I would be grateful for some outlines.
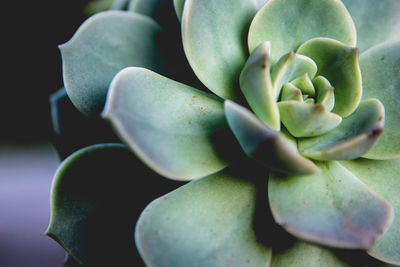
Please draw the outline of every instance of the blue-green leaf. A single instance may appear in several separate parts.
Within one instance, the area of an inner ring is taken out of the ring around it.
[[[157,45],[157,38],[161,30],[157,23],[150,18],[134,13],[122,11],[106,11],[93,16],[83,23],[74,36],[69,42],[60,46],[63,62],[63,67],[64,83],[68,94],[75,106],[84,114],[89,115],[100,112],[103,107],[108,89],[110,83],[115,74],[125,67],[130,66],[136,66],[145,67],[159,72],[162,66]]]
[[[111,85],[103,115],[112,125],[122,139],[143,161],[160,174],[173,179],[188,180],[201,177],[217,171],[227,166],[227,163],[220,158],[213,143],[213,136],[219,130],[227,126],[222,101],[216,97],[164,77],[146,69],[135,67],[125,69],[117,74]]]

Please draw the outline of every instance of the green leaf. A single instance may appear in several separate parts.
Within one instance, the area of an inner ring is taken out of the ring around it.
[[[200,91],[169,79],[143,68],[132,67],[125,69],[117,74],[111,85],[103,115],[112,125],[120,137],[143,161],[160,174],[173,179],[188,180],[204,176],[226,167],[227,163],[220,159],[213,143],[213,136],[220,129],[226,127],[226,121],[222,102],[214,96]]]
[[[336,161],[329,161],[316,163],[322,172],[318,174],[285,178],[278,177],[273,174],[270,176],[268,188],[270,205],[275,221],[281,225],[290,233],[301,239],[333,247],[348,248],[370,249],[378,237],[389,227],[393,217],[392,207],[382,198],[368,189],[360,180]]]
[[[241,179],[241,176],[234,175],[237,171],[224,170],[218,173],[192,182],[154,201],[144,210],[137,223],[135,238],[138,249],[145,263],[150,266],[268,266],[271,258],[271,249],[258,242],[257,238],[253,229],[256,198],[256,191],[253,183]]]
[[[285,137],[279,132],[269,128],[256,117],[247,109],[231,101],[227,100],[225,102],[225,112],[229,126],[236,137],[245,153],[259,162],[269,167],[282,173],[291,175],[298,174],[306,174],[317,173],[319,170],[313,163],[299,154],[296,147],[293,147],[290,141],[286,141],[287,136]]]
[[[249,25],[257,10],[256,1],[230,0],[207,1],[199,0],[186,0],[182,21],[182,35],[185,53],[192,68],[198,77],[206,87],[219,96],[226,99],[236,100],[238,91],[236,90],[239,80],[239,76],[248,56],[245,44],[245,38]]]
[[[304,75],[297,78],[291,81],[292,84],[298,88],[300,88],[301,89],[303,94],[305,94],[309,96],[315,96],[315,89],[313,84],[309,76],[309,74],[307,71]]]
[[[291,100],[296,101],[303,102],[303,98],[302,91],[291,83],[288,83],[283,86],[281,96],[281,101],[289,101]]]
[[[333,108],[335,103],[334,90],[330,83],[325,77],[321,76],[316,76],[312,81],[316,91],[317,91],[317,98],[316,102],[317,104],[321,104],[327,109],[325,110],[331,111]]]
[[[280,131],[280,121],[279,110],[276,102],[275,95],[272,85],[270,73],[269,42],[266,42],[257,47],[247,61],[245,66],[242,71],[240,77],[240,87],[247,101],[254,112],[266,125],[275,130]]]
[[[280,57],[290,51],[298,48],[301,44],[310,39],[317,37],[326,37],[338,40],[353,47],[356,43],[356,34],[355,27],[351,18],[345,7],[340,1],[332,0],[300,0],[296,1],[288,0],[270,0],[259,11],[252,22],[249,31],[248,41],[250,51],[252,51],[261,43],[267,40],[271,42],[271,51],[272,63],[277,62]]]
[[[317,75],[320,75],[326,78],[331,83],[334,88],[335,100],[335,105],[332,111],[344,118],[350,115],[357,107],[360,101],[362,93],[362,83],[360,69],[358,61],[358,56],[359,50],[356,48],[347,46],[335,40],[326,38],[316,38],[306,42],[298,48],[297,53],[304,55],[314,60],[318,67]]]
[[[355,24],[357,31],[357,46],[363,51],[377,44],[391,40],[400,40],[400,2],[397,0],[342,0],[349,11]]]
[[[153,18],[157,9],[161,3],[167,1],[165,0],[130,0],[128,8],[128,10],[145,15]]]
[[[282,123],[283,123],[288,131],[295,137],[307,137],[318,136],[328,132],[337,127],[343,119],[339,116],[326,110],[322,104],[308,104],[308,103],[291,100],[289,101],[283,101],[278,103]]]
[[[271,74],[272,83],[275,93],[276,99],[278,99],[283,85],[293,80],[302,76],[307,73],[310,78],[314,77],[317,71],[317,66],[313,60],[309,58],[291,51],[280,58],[278,62],[274,65]]]
[[[173,0],[174,8],[177,16],[180,22],[182,19],[183,12],[185,1],[185,0]]]
[[[393,264],[400,265],[400,213],[400,193],[399,195],[400,181],[399,177],[400,169],[400,160],[392,160],[380,161],[374,160],[360,159],[358,160],[341,162],[344,166],[358,177],[368,186],[384,198],[393,206],[395,217],[393,222],[389,229],[377,242],[368,253],[380,260]]]
[[[275,251],[273,248],[273,254],[272,261],[270,267],[310,267],[314,266],[335,267],[351,267],[344,262],[336,255],[330,250],[326,248],[302,241],[296,241],[293,245],[286,249],[282,251]]]
[[[378,143],[364,156],[373,159],[391,159],[400,157],[400,42],[392,42],[379,45],[370,49],[362,54],[360,58],[360,64],[363,77],[363,98],[378,98],[383,104],[385,108],[385,129]]]
[[[298,140],[299,150],[301,154],[307,157],[318,160],[349,160],[354,159],[363,155],[375,144],[382,133],[385,114],[383,104],[376,99],[369,99],[362,102],[354,113],[343,121],[338,127],[324,135],[313,138]]]
[[[74,36],[69,42],[60,46],[63,62],[63,67],[64,83],[68,94],[75,106],[84,114],[89,115],[100,112],[103,107],[110,82],[116,73],[125,67],[130,66],[136,66],[145,67],[158,72],[161,68],[161,63],[158,51],[157,42],[157,38],[161,30],[156,22],[149,18],[141,15],[123,11],[106,11],[93,16],[83,23]]]
[[[142,266],[141,259],[133,244],[134,225],[142,210],[151,200],[177,187],[178,183],[166,179],[154,173],[140,162],[130,151],[120,144],[101,144],[87,147],[76,152],[62,162],[54,178],[51,194],[51,218],[49,227],[46,234],[54,239],[79,263],[86,266]]]

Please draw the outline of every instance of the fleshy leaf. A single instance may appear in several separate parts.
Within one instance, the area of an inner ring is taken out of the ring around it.
[[[288,0],[269,0],[260,10],[252,21],[249,31],[248,41],[250,51],[252,51],[261,43],[268,40],[271,42],[271,51],[272,63],[277,62],[279,58],[291,50],[297,49],[301,44],[310,39],[318,37],[326,37],[338,40],[353,47],[356,43],[356,33],[354,24],[349,14],[344,6],[340,1],[332,0],[300,0],[296,1]],[[301,17],[301,22],[298,21]]]
[[[317,98],[316,103],[324,105],[325,108],[330,112],[333,108],[335,103],[334,90],[330,83],[325,77],[321,76],[317,76],[312,80],[315,89],[317,92]]]
[[[154,201],[144,210],[137,223],[135,238],[138,249],[147,266],[250,266],[268,266],[271,259],[271,249],[259,243],[253,229],[256,198],[256,191],[253,183],[241,179],[231,171],[225,170],[219,173],[194,181]]]
[[[296,241],[291,247],[286,249],[282,251],[275,251],[273,248],[273,254],[272,261],[270,267],[292,267],[296,266],[307,267],[317,266],[332,267],[351,267],[344,262],[338,257],[330,250],[314,244],[302,241]]]
[[[363,77],[363,98],[377,98],[385,105],[385,127],[384,132],[374,147],[364,156],[373,159],[391,159],[400,157],[400,42],[392,42],[379,45],[370,49],[362,54],[360,58],[360,64]]]
[[[130,66],[138,66],[148,68],[155,71],[160,71],[161,67],[161,60],[158,52],[157,39],[161,30],[157,23],[151,19],[142,15],[124,11],[106,11],[93,16],[83,23],[74,36],[69,42],[60,46],[63,62],[63,71],[64,83],[68,94],[75,106],[83,113],[87,115],[100,112],[103,107],[110,82],[116,73],[125,67]]]
[[[342,119],[341,117],[337,115],[326,110],[322,104],[310,104],[303,102],[295,101],[283,101],[278,103],[282,123],[284,124],[286,128],[293,136],[298,137],[309,137],[321,135],[335,128],[341,123]]]
[[[232,101],[226,100],[225,103],[225,111],[228,123],[232,131],[236,137],[245,153],[259,162],[269,167],[282,173],[291,175],[298,174],[307,174],[316,173],[319,171],[315,164],[303,157],[298,153],[297,148],[292,146],[291,142],[286,140],[288,136],[284,137],[281,133],[269,128],[248,110]]]
[[[400,1],[396,0],[381,0],[377,1],[371,0],[341,0],[349,11],[355,24],[357,31],[357,46],[363,51],[373,46],[386,41],[400,39]]]
[[[226,99],[236,99],[238,91],[236,90],[240,73],[247,59],[247,50],[245,44],[245,35],[252,19],[257,11],[257,5],[254,1],[232,0],[205,1],[201,0],[186,0],[182,21],[182,35],[185,53],[192,68],[198,77],[206,87],[219,96]]]
[[[128,8],[128,10],[145,15],[150,17],[154,17],[157,8],[160,4],[160,3],[168,0],[130,0]]]
[[[354,113],[343,121],[338,127],[324,135],[313,138],[298,140],[299,150],[301,154],[307,157],[318,160],[350,160],[361,156],[367,152],[376,142],[381,134],[382,134],[385,114],[384,108],[381,102],[376,99],[369,99],[362,102]]]
[[[317,71],[317,66],[314,61],[307,57],[299,54],[297,54],[291,51],[280,58],[278,62],[274,65],[271,74],[272,83],[275,93],[276,99],[278,99],[283,85],[307,73],[309,77],[313,78]]]
[[[269,42],[265,42],[256,49],[249,58],[240,75],[240,87],[247,101],[254,112],[266,125],[275,130],[280,131],[280,121],[279,110],[276,101],[275,93],[272,86],[270,73]]]
[[[308,72],[307,71],[304,75],[297,78],[291,81],[292,84],[298,88],[300,88],[303,94],[306,94],[310,96],[315,96],[315,89],[313,84],[309,76]]]
[[[389,229],[382,237],[378,239],[376,243],[369,252],[370,255],[388,263],[400,265],[400,213],[400,193],[399,195],[400,181],[399,177],[400,169],[400,160],[392,160],[380,161],[374,160],[360,159],[358,160],[341,162],[341,164],[357,176],[368,186],[384,198],[393,206],[395,217],[393,222]]]
[[[335,102],[336,103],[332,111],[345,118],[351,114],[357,107],[360,101],[362,92],[362,84],[360,68],[358,62],[358,48],[351,47],[332,39],[324,38],[316,38],[308,41],[299,47],[297,53],[307,56],[314,60],[318,67],[317,75],[320,75],[328,79],[334,88]]]
[[[361,181],[336,161],[318,162],[316,165],[323,171],[319,174],[304,176],[295,176],[287,178],[276,177],[274,174],[270,175],[268,187],[270,205],[275,221],[280,224],[289,232],[301,239],[333,247],[348,248],[370,249],[376,240],[390,225],[393,219],[393,210],[389,203],[366,187]]]
[[[290,100],[303,102],[303,98],[302,91],[291,83],[288,83],[283,86],[281,96],[281,101],[290,101]]]
[[[180,21],[181,21],[184,7],[185,1],[186,0],[173,0],[174,8],[176,13],[179,20]]]
[[[86,266],[141,266],[142,262],[133,244],[134,226],[143,208],[153,199],[181,185],[159,176],[144,165],[125,147],[120,144],[101,144],[87,147],[76,152],[66,159],[58,169],[53,182],[51,194],[51,218],[49,227],[46,234],[56,240],[76,261]]]
[[[215,149],[212,139],[213,135],[220,129],[227,126],[222,102],[216,97],[164,77],[146,69],[134,67],[129,67],[118,73],[111,85],[103,115],[112,125],[124,142],[147,164],[156,171],[169,178],[181,180],[188,180],[201,177],[217,171],[227,166],[227,163],[220,159]]]

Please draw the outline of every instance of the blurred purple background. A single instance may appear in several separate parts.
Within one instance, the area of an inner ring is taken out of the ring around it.
[[[42,1],[6,1],[2,7],[2,12],[8,16],[2,16],[2,85],[0,89],[0,246],[0,267],[23,267],[27,266],[42,267],[52,267],[63,266],[65,252],[57,243],[44,235],[50,217],[50,202],[49,198],[52,178],[60,162],[51,144],[52,129],[50,116],[49,95],[62,87],[62,76],[61,57],[57,46],[68,41],[85,18],[82,11],[88,0],[44,0]]]

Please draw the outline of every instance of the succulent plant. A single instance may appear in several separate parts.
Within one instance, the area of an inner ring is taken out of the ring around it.
[[[64,84],[69,98],[77,109],[91,120],[101,117],[108,122],[123,144],[108,143],[89,146],[74,153],[64,160],[56,174],[52,190],[52,216],[47,234],[57,240],[79,264],[118,266],[133,264],[136,247],[145,265],[152,266],[376,266],[400,263],[400,3],[396,0],[173,0],[115,1],[113,8],[95,14],[84,23],[70,41],[60,46],[63,59]]]

